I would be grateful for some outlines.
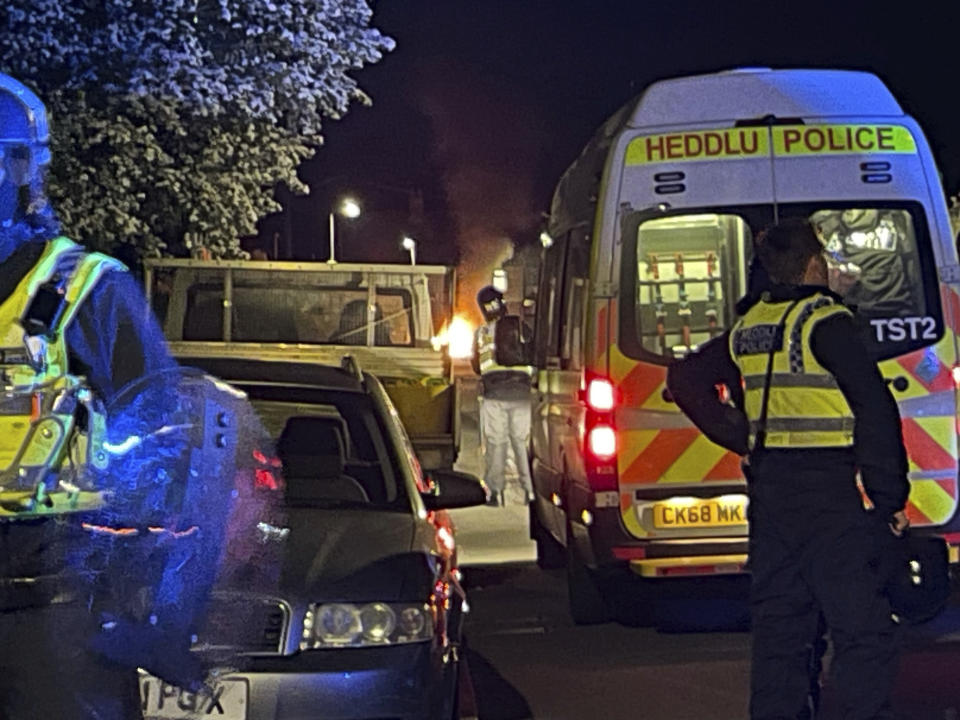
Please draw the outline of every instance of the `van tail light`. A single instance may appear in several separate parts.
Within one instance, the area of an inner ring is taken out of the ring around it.
[[[616,458],[617,448],[617,437],[615,429],[609,425],[605,424],[598,424],[591,428],[588,435],[588,451],[594,458],[600,461],[608,461]]]
[[[615,407],[615,394],[614,387],[611,381],[605,378],[595,377],[589,380],[587,384],[585,396],[586,402],[589,409],[595,412],[611,412]]]
[[[614,414],[617,404],[616,388],[611,380],[603,376],[584,374],[581,396],[585,406],[583,445],[586,474],[591,487],[595,491],[618,490],[617,456],[619,448],[619,439],[614,420]]]

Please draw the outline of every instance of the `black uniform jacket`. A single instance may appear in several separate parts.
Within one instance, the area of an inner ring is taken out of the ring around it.
[[[855,419],[854,445],[852,449],[766,450],[785,454],[790,467],[799,472],[829,473],[830,468],[853,461],[860,472],[866,491],[881,518],[904,508],[909,491],[906,475],[908,467],[897,406],[874,362],[869,355],[850,316],[836,315],[818,322],[811,335],[811,350],[819,363],[833,375],[853,411]],[[740,370],[729,353],[729,335],[727,331],[668,368],[667,387],[675,402],[703,433],[714,442],[741,455],[748,454],[749,421],[743,411],[743,399]],[[771,290],[771,302],[781,302],[809,296],[817,292],[830,294],[826,288],[815,286],[777,286]],[[721,384],[730,391],[732,404],[721,402],[718,388]]]

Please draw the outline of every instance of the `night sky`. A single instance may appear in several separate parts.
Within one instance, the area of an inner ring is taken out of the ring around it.
[[[655,79],[745,66],[850,68],[876,72],[927,132],[949,193],[960,191],[960,89],[955,69],[960,68],[960,3],[922,1],[896,4],[833,2],[763,2],[604,0],[384,0],[374,3],[374,25],[397,40],[397,50],[354,76],[373,101],[371,108],[355,104],[343,120],[326,122],[326,144],[299,174],[313,188],[309,198],[281,197],[288,210],[261,223],[260,244],[270,248],[276,232],[282,256],[287,235],[297,257],[327,260],[327,215],[338,194],[351,193],[362,201],[365,215],[356,220],[337,219],[338,260],[404,262],[408,257],[399,244],[403,232],[418,238],[418,262],[462,264],[467,270],[491,264],[510,243],[534,243],[556,181],[599,125],[618,108]]]

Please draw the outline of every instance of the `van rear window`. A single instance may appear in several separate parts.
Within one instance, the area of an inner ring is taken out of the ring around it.
[[[646,219],[631,227],[632,245],[625,245],[622,289],[625,315],[621,317],[621,349],[635,357],[662,363],[681,356],[730,327],[735,320],[735,302],[746,292],[747,268],[753,255],[753,237],[773,220],[773,206],[752,206]],[[920,203],[783,203],[776,208],[777,217],[804,217],[811,221],[823,242],[831,277],[831,287],[843,296],[845,304],[852,308],[866,346],[877,359],[885,359],[931,345],[943,336],[943,323],[938,280],[926,218]]]
[[[890,317],[925,314],[925,301],[915,231],[910,213],[900,209],[854,208],[816,211],[809,215],[826,247],[829,267],[840,287],[846,303],[855,307],[864,317]]]
[[[667,359],[681,356],[732,325],[734,304],[745,288],[744,271],[746,258],[752,247],[752,229],[739,215],[710,213],[651,219],[640,224],[636,238],[635,295],[631,299],[635,314],[636,338],[644,351]]]

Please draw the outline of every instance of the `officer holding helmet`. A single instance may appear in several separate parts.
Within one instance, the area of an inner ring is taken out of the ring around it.
[[[495,350],[496,324],[507,314],[502,292],[492,286],[486,286],[478,292],[477,299],[485,322],[477,330],[474,340],[473,369],[481,375],[480,392],[480,420],[481,442],[485,463],[484,479],[491,493],[488,504],[492,506],[503,506],[508,449],[512,449],[526,503],[532,502],[534,497],[528,462],[528,442],[531,429],[531,390],[534,367],[524,364],[500,365],[497,361]]]
[[[845,720],[891,718],[889,696],[896,670],[895,628],[879,571],[878,548],[883,534],[900,533],[909,525],[903,511],[908,494],[907,465],[896,404],[858,337],[851,313],[828,288],[829,273],[822,245],[809,221],[794,217],[772,227],[757,239],[757,253],[773,284],[727,334],[669,368],[668,388],[679,406],[709,437],[744,455],[749,495],[751,596],[753,639],[750,713],[753,720],[810,717],[811,665],[817,663],[818,616],[825,618],[834,647],[833,670]],[[736,391],[737,408],[719,401],[715,386],[719,380]],[[858,471],[875,509],[866,511],[855,479]]]
[[[206,404],[184,392],[178,369],[137,283],[117,260],[84,250],[61,234],[44,192],[44,174],[50,159],[46,110],[35,94],[14,78],[0,74],[0,391],[0,717],[27,720],[52,718],[126,720],[140,716],[137,666],[167,673],[175,683],[202,683],[202,674],[188,653],[190,613],[201,605],[192,588],[209,589],[195,561],[206,560],[205,574],[215,576],[231,489],[210,484],[205,491],[221,508],[202,508],[219,524],[179,528],[174,522],[200,494],[185,479],[201,459],[190,447],[203,428],[184,403]],[[233,440],[228,427],[219,436],[224,447]],[[216,457],[206,456],[220,470],[228,467]]]

